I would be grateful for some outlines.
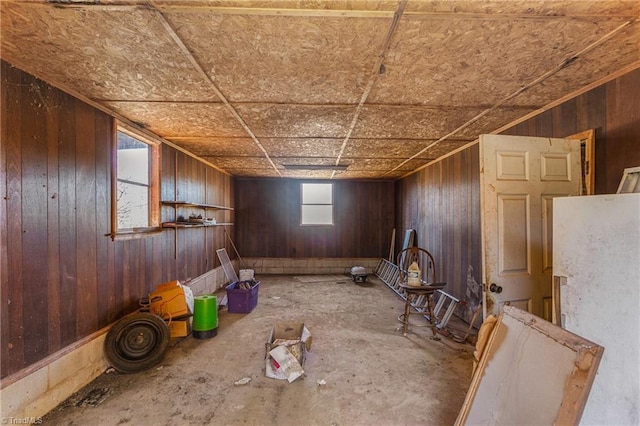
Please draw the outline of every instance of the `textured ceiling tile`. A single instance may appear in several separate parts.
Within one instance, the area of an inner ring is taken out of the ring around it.
[[[354,162],[348,169],[350,171],[355,171],[359,170],[368,171],[389,171],[396,168],[399,170],[407,172],[412,170],[425,164],[429,160],[423,159],[416,159],[410,160],[405,163],[397,159],[376,159],[372,158],[370,159],[362,159]]]
[[[438,139],[459,127],[480,112],[481,110],[469,108],[462,108],[458,109],[450,108],[413,107],[391,106],[366,106],[363,110],[351,136],[355,138],[366,138],[417,139]]]
[[[208,136],[223,137],[238,137],[247,136],[245,131],[239,123],[231,114],[223,104],[192,103],[162,103],[156,102],[152,103],[136,102],[104,102],[108,107],[137,123],[142,125],[160,136],[170,139],[175,136],[195,136],[204,137]]]
[[[285,165],[304,166],[308,165],[313,166],[335,166],[335,158],[302,157],[298,156],[295,157],[289,156],[287,157],[272,157],[272,160],[279,166],[285,167]],[[347,165],[352,163],[352,161],[341,161],[339,165]]]
[[[385,62],[386,73],[376,83],[369,97],[368,102],[386,104],[422,104],[434,106],[452,106],[493,105],[553,68],[613,30],[624,22],[624,18],[558,19],[551,20],[454,18],[450,19],[408,18],[401,21],[394,42],[394,47],[387,56]],[[566,89],[560,95],[567,94]]]
[[[330,157],[335,158],[338,156],[343,140],[339,139],[315,138],[261,138],[260,141],[270,156],[279,157],[293,156],[312,157]]]
[[[405,10],[405,14],[420,13],[435,13],[440,14],[453,13],[460,14],[507,15],[518,15],[532,17],[542,17],[552,18],[560,16],[618,16],[622,15],[631,16],[640,16],[640,3],[635,1],[619,0],[602,1],[598,0],[551,0],[541,1],[519,0],[488,0],[482,1],[472,0],[437,1],[410,1]]]
[[[396,171],[383,174],[377,171],[356,170],[358,171],[348,171],[338,172],[334,175],[333,179],[360,179],[383,180],[393,180],[399,178],[408,173],[404,171]]]
[[[236,109],[258,138],[271,137],[299,138],[303,137],[320,138],[343,138],[346,134],[356,107],[345,106],[284,105],[269,104],[237,104]]]
[[[199,10],[195,12],[169,12],[167,15],[177,32],[228,99],[232,102],[323,103],[357,103],[370,77],[391,19],[306,16],[258,16],[233,14],[221,15],[212,10]]]
[[[329,179],[333,176],[333,171],[329,170],[284,170],[283,173],[283,177],[291,178],[306,179]]]
[[[559,93],[571,93],[593,82],[601,79],[615,72],[622,67],[633,64],[640,60],[640,20],[620,31],[597,47],[582,54],[563,68],[538,84],[528,89],[515,98],[508,101],[507,105],[521,106],[534,105],[543,106],[557,99]]]
[[[494,109],[492,113],[482,117],[470,124],[455,135],[458,138],[478,139],[479,135],[493,133],[500,128],[505,125],[512,122],[517,119],[526,115],[534,110],[533,108],[517,107],[506,107]]]
[[[247,168],[248,169],[273,169],[272,165],[268,161],[265,157],[234,157],[227,156],[223,157],[202,157],[216,166],[226,170]]]
[[[263,153],[251,138],[234,137],[224,138],[217,138],[213,137],[207,138],[198,138],[171,138],[170,141],[198,156],[263,156]]]
[[[36,64],[36,74],[45,74],[91,99],[128,100],[214,100],[218,99],[170,37],[160,22],[157,13],[147,9],[137,8],[63,8],[51,7],[40,4],[3,3],[1,12],[2,58],[22,64]]]
[[[256,169],[242,168],[240,169],[227,169],[227,171],[234,176],[241,177],[246,177],[269,178],[277,178],[282,176],[273,169],[264,169],[260,168]]]
[[[271,10],[280,15],[285,14],[289,11],[305,9],[311,11],[338,11],[342,12],[349,11],[357,12],[362,11],[380,11],[393,12],[397,6],[397,0],[331,0],[327,1],[309,0],[189,0],[189,4],[195,6],[202,6],[232,8],[247,9],[259,9],[263,12]],[[179,5],[186,0],[174,0],[174,4]]]
[[[357,106],[365,94],[398,0],[191,0],[187,1],[103,0],[96,2],[36,2],[0,1],[2,59],[17,67],[97,102],[235,176],[323,179],[397,179],[438,158],[541,108],[640,60],[640,1],[553,1],[487,0],[409,1],[385,56],[385,64],[361,109]],[[335,165],[336,161],[349,167],[344,171],[284,170],[284,165]],[[190,53],[231,103],[226,107],[183,48]],[[171,25],[163,25],[163,14]],[[180,40],[172,38],[174,29]]]
[[[434,142],[434,140],[410,140],[388,139],[350,139],[347,144],[343,153],[343,157],[356,159],[365,158],[408,158],[425,147]]]
[[[436,159],[441,157],[464,146],[469,144],[475,140],[444,140],[434,144],[430,144],[428,148],[417,157],[420,158],[425,158]]]

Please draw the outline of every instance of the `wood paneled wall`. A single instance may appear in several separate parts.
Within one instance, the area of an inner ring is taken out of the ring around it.
[[[112,241],[109,235],[110,223],[112,120],[110,116],[2,61],[1,69],[1,109],[0,180],[3,185],[3,201],[0,205],[1,377],[6,377],[87,336],[137,308],[139,299],[161,283],[175,279],[186,281],[220,265],[214,250],[228,244],[222,227],[178,230],[178,256],[174,255],[176,231],[168,229],[155,236],[138,239]],[[179,199],[202,203],[233,205],[233,179],[184,154],[163,144],[162,155],[162,198]],[[165,206],[162,212],[164,221],[171,213]],[[232,222],[234,213],[227,211],[225,219]]]
[[[417,230],[418,245],[433,252],[443,280],[449,283],[445,290],[464,301],[458,314],[469,320],[471,309],[479,302],[481,277],[479,158],[478,144],[430,166],[398,182],[397,217],[397,229],[413,228]],[[563,137],[591,129],[596,131],[596,161],[595,168],[596,194],[616,193],[624,168],[640,165],[640,69],[637,69],[550,109],[507,130],[504,134],[527,136],[554,137]]]
[[[447,282],[444,291],[464,301],[460,306],[458,313],[467,318],[471,318],[474,308],[480,303],[481,297],[479,282],[481,284],[479,186],[479,176],[478,146],[474,145],[401,180],[397,183],[399,196],[397,228],[402,230],[401,236],[406,229],[416,229],[416,245],[429,251],[434,256],[438,281]],[[397,242],[402,243],[402,237]]]
[[[230,176],[221,173],[186,154],[163,144],[162,156],[161,199],[169,201],[180,201],[233,207],[233,182]],[[225,247],[231,259],[236,258],[230,242],[234,237],[234,226],[218,227],[167,229],[163,232],[163,252],[172,258],[163,265],[163,275],[185,281],[221,265],[215,251]],[[215,217],[218,223],[234,223],[235,211],[203,210],[195,207],[175,209],[165,204],[162,208],[162,221],[175,221],[178,214],[187,219],[191,213],[205,217]]]
[[[595,129],[596,148],[595,153],[595,194],[616,193],[624,168],[640,166],[640,69],[637,69],[546,111],[509,129],[502,133],[513,135],[549,137],[564,137],[591,129]]]
[[[334,180],[334,226],[300,226],[301,180],[289,179],[235,179],[235,195],[237,227],[237,247],[242,257],[274,257],[299,258],[326,257],[330,258],[351,257],[388,257],[392,231],[394,224],[394,186],[393,182],[351,181]]]

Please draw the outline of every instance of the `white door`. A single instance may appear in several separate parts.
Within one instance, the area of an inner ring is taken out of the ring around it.
[[[498,314],[506,302],[550,321],[552,308],[551,292],[552,270],[552,236],[553,198],[580,194],[580,142],[575,140],[497,135],[480,135],[481,208],[483,279],[483,315]]]

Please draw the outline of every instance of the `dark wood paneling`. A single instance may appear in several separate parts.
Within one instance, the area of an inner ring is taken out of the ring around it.
[[[468,283],[470,279],[480,282],[480,231],[478,146],[475,145],[426,168],[402,180],[399,185],[401,209],[403,213],[397,224],[399,234],[397,252],[400,248],[406,229],[416,229],[416,244],[432,253],[436,264],[437,279],[447,283],[446,292],[462,300],[458,314],[470,319],[474,307],[479,304],[481,295],[474,286],[470,286],[474,291],[467,291]]]
[[[39,360],[39,354],[48,352],[48,337],[48,326],[42,319],[48,317],[47,286],[42,284],[46,281],[48,267],[46,262],[40,262],[36,260],[47,258],[47,238],[46,215],[40,214],[47,211],[47,150],[42,148],[47,146],[46,140],[47,122],[45,117],[47,112],[44,97],[47,90],[43,82],[35,81],[28,85],[31,102],[21,104],[20,115],[25,119],[21,120],[22,182],[21,204],[22,222],[22,267],[23,293],[22,302],[23,319],[24,361],[27,365]]]
[[[235,184],[236,226],[236,245],[242,257],[285,257],[298,258],[321,257],[337,258],[344,257],[387,257],[391,235],[394,224],[394,184],[390,182],[356,181],[331,181],[334,185],[334,226],[300,226],[300,180],[290,179],[237,179]]]
[[[46,227],[47,231],[48,263],[47,278],[48,300],[48,314],[47,323],[49,328],[48,333],[48,339],[49,351],[55,351],[61,349],[60,316],[60,306],[63,302],[60,298],[59,250],[57,250],[59,243],[59,198],[58,171],[59,165],[58,156],[60,109],[59,92],[47,85],[47,94],[45,98],[45,103],[48,107],[48,112],[46,116],[47,129],[46,133],[47,139],[47,223]]]
[[[183,281],[201,275],[214,267],[215,250],[226,242],[222,227],[181,230],[178,234],[180,254],[174,258],[176,231],[168,229],[155,236],[138,239],[113,241],[108,236],[110,229],[113,120],[110,116],[44,83],[2,61],[1,77],[2,161],[3,202],[0,211],[0,252],[1,312],[1,377],[5,378],[92,333],[138,308],[140,299],[161,283],[176,279]],[[161,194],[163,199],[174,199],[177,190],[186,200],[201,203],[207,202],[228,205],[233,202],[233,179],[168,146],[162,146]],[[166,217],[169,212],[163,207],[163,220],[174,220]]]
[[[79,319],[76,323],[78,336],[87,335],[98,328],[97,311],[96,252],[96,194],[95,161],[96,143],[94,120],[94,109],[84,103],[76,102],[76,130],[76,206],[76,253],[77,259],[76,280],[77,314]],[[101,135],[103,139],[106,135]]]
[[[59,211],[58,238],[59,246],[53,249],[58,251],[60,277],[59,286],[59,296],[64,303],[60,303],[60,322],[61,346],[69,345],[77,340],[76,320],[77,316],[77,295],[76,278],[77,274],[76,239],[76,154],[76,131],[75,100],[71,97],[60,94],[60,113],[58,159],[58,201]]]
[[[0,113],[0,182],[4,184],[8,183],[6,165],[7,167],[7,147],[10,136],[9,125],[6,114]],[[8,192],[2,195],[5,197],[0,204],[0,253],[7,253],[8,249],[7,234],[7,216]],[[0,298],[0,336],[3,342],[3,346],[8,344],[4,339],[10,337],[9,330],[10,317],[9,314],[8,299]],[[9,105],[9,97],[6,91],[11,87],[11,78],[7,78],[8,67],[5,67],[2,63],[0,71],[5,78],[1,80],[2,84],[0,87],[0,112],[8,111]],[[9,294],[8,260],[6,255],[0,255],[0,294]],[[4,371],[8,370],[10,365],[8,356],[5,356],[8,351],[0,353],[0,370]]]
[[[111,196],[110,175],[112,154],[108,146],[99,146],[95,151],[95,182],[96,236],[97,302],[97,320],[100,325],[108,324],[117,318],[113,314],[115,301],[112,297],[115,279],[115,267],[112,241],[104,236],[110,233],[111,227],[110,221],[111,217],[110,206]],[[110,134],[113,128],[113,123],[109,116],[98,113],[95,117],[95,139],[100,139],[100,135]]]
[[[613,192],[617,189],[624,169],[629,167],[640,166],[640,69],[626,75],[606,85],[606,124],[607,155],[606,185],[605,192]],[[597,177],[598,158],[596,158],[596,179]]]
[[[23,254],[21,201],[22,185],[22,158],[21,143],[23,126],[21,122],[23,118],[20,112],[23,93],[22,73],[3,64],[1,72],[2,78],[2,96],[8,98],[2,102],[2,107],[7,108],[0,113],[5,127],[6,138],[1,141],[6,150],[6,193],[4,197],[6,201],[6,233],[2,236],[7,239],[1,244],[8,249],[1,252],[6,259],[7,268],[5,273],[7,277],[8,288],[2,292],[2,311],[9,317],[7,322],[3,317],[1,354],[3,368],[21,368],[24,364],[24,341],[22,332],[23,322],[23,301],[22,252]],[[6,114],[5,111],[16,111],[16,114]]]

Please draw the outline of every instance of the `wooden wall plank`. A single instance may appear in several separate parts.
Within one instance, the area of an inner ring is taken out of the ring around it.
[[[608,147],[606,161],[607,166],[606,175],[606,183],[604,183],[604,191],[608,193],[617,191],[624,169],[629,167],[640,166],[640,71],[632,75],[626,75],[607,84],[605,88],[606,92],[605,118],[607,125],[606,139]],[[598,163],[596,157],[596,178],[598,174]],[[596,148],[598,143],[596,133]],[[596,180],[596,189],[599,184]]]
[[[5,241],[2,246],[9,247],[8,241],[11,245],[11,250],[6,250],[8,291],[2,291],[2,313],[8,317],[8,321],[3,321],[2,368],[20,368],[24,366],[24,344],[22,332],[23,320],[23,293],[22,260],[23,247],[22,242],[22,216],[21,212],[22,174],[21,123],[22,119],[20,101],[23,96],[23,75],[18,70],[3,63],[2,75],[3,83],[2,94],[9,99],[1,103],[6,108],[1,114],[6,124],[6,138],[2,142],[5,147],[6,163],[6,212],[5,221],[11,226],[6,226]],[[8,111],[15,111],[10,116]]]
[[[571,99],[552,111],[553,117],[553,137],[562,137],[579,133],[577,119],[577,103],[575,99]]]
[[[96,219],[95,215],[96,209],[95,142],[95,110],[86,104],[76,101],[76,180],[76,204],[77,214],[76,218],[77,236],[76,240],[77,262],[77,307],[78,311],[77,324],[78,335],[83,336],[98,328],[98,308],[96,276],[97,272],[96,257]]]
[[[60,299],[66,301],[60,305],[60,322],[61,342],[62,346],[69,345],[77,340],[76,320],[77,316],[76,281],[77,272],[76,241],[76,152],[76,129],[75,100],[70,97],[62,97],[60,114],[58,160],[59,218],[59,245],[57,249],[59,253],[60,287]]]
[[[114,309],[113,313],[109,314],[117,318],[127,313],[125,302],[125,269],[123,266],[125,263],[124,251],[122,242],[115,242],[114,253],[115,279],[113,287]]]
[[[22,301],[23,319],[24,361],[27,365],[39,360],[39,354],[48,351],[48,335],[48,325],[41,318],[48,318],[48,310],[47,264],[43,262],[34,262],[33,259],[44,259],[48,258],[46,225],[47,221],[46,216],[40,213],[47,210],[47,150],[42,148],[47,146],[46,135],[47,128],[45,98],[47,89],[44,83],[37,81],[23,87],[23,96],[28,96],[28,102],[21,102],[21,124],[22,154],[21,158],[22,202],[21,206],[22,220],[22,263],[23,297]],[[23,84],[27,83],[23,77]]]
[[[111,187],[110,183],[111,175],[110,169],[111,163],[113,121],[108,115],[96,112],[94,122],[95,136],[95,207],[96,229],[95,233],[96,243],[96,268],[97,274],[96,279],[97,321],[98,327],[104,327],[114,320],[109,315],[113,308],[114,300],[110,298],[113,282],[114,267],[112,247],[113,243],[108,235],[111,229]]]
[[[60,259],[58,247],[59,243],[59,200],[58,173],[59,163],[58,159],[60,108],[59,97],[64,95],[48,85],[45,103],[48,109],[46,118],[47,162],[47,238],[48,256],[47,269],[48,309],[48,343],[49,351],[55,351],[61,349],[60,316],[60,307],[61,303],[59,286],[60,276],[59,263]]]
[[[8,130],[9,126],[7,116],[4,112],[8,110],[9,104],[9,96],[6,91],[9,84],[7,77],[9,73],[9,65],[3,62],[0,65],[0,181],[2,184],[2,201],[8,201],[7,186],[7,149],[10,133]],[[7,215],[6,202],[0,202],[0,294],[9,294],[8,262],[7,255],[8,250],[7,233]],[[0,335],[4,343],[4,338],[9,336],[9,304],[8,299],[1,298],[0,303]],[[2,344],[0,348],[0,370],[5,371],[9,369],[9,344]]]

